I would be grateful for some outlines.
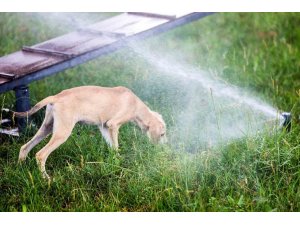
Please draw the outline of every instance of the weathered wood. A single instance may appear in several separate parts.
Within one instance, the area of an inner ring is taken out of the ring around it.
[[[126,34],[124,33],[120,33],[112,32],[102,31],[94,29],[80,29],[77,31],[82,32],[95,35],[105,36],[113,38],[118,38],[116,39],[126,37]]]
[[[64,52],[56,51],[48,49],[45,49],[34,47],[23,46],[22,49],[22,51],[32,52],[35,53],[39,53],[43,54],[56,56],[66,58],[70,58],[76,56],[73,54],[66,53]]]
[[[13,74],[3,73],[5,72],[0,72],[0,77],[2,78],[9,79],[10,80],[15,78],[15,75]]]
[[[134,15],[147,17],[158,18],[163,19],[172,20],[176,19],[176,15],[165,15],[153,13],[141,12],[129,12],[128,14]]]

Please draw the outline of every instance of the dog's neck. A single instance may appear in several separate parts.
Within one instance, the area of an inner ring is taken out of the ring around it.
[[[141,107],[141,108],[138,112],[135,118],[134,119],[134,123],[135,121],[137,125],[143,130],[147,130],[149,126],[150,118],[153,116],[149,108],[145,106],[143,107]]]

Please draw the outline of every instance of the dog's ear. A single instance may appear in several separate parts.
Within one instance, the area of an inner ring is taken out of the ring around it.
[[[147,125],[146,125],[143,127],[143,131],[146,132],[149,130],[149,126]]]

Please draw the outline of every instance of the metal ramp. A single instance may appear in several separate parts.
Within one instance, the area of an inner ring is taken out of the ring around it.
[[[0,58],[0,94],[12,90],[16,92],[16,111],[26,111],[30,109],[29,92],[27,85],[32,82],[57,73],[119,49],[131,42],[146,38],[199,19],[212,14],[208,12],[199,12],[176,14],[169,14],[165,15],[154,13],[143,13],[135,12],[133,13],[123,13],[70,33],[32,46],[23,46],[21,50]],[[19,120],[18,119],[19,127],[24,127],[26,122]]]

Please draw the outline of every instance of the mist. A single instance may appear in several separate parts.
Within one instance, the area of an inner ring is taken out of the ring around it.
[[[221,77],[217,74],[206,71],[179,60],[181,58],[170,52],[162,54],[156,50],[148,50],[140,45],[135,45],[131,42],[130,49],[141,58],[145,60],[149,67],[154,68],[158,74],[155,79],[168,79],[172,81],[172,85],[181,84],[183,89],[177,92],[178,96],[173,96],[174,99],[180,99],[183,91],[185,96],[181,101],[182,108],[173,112],[174,125],[169,128],[169,136],[170,144],[177,148],[180,147],[185,148],[191,151],[199,150],[221,144],[225,144],[233,140],[241,138],[254,136],[265,131],[271,131],[278,128],[283,119],[278,110],[267,103],[255,97],[255,93],[247,91],[222,80]]]
[[[161,103],[156,109],[158,112],[163,114],[167,121],[168,130],[167,134],[170,145],[176,149],[180,148],[190,151],[199,151],[219,145],[223,145],[235,140],[246,137],[252,137],[266,130],[276,129],[278,125],[283,119],[277,109],[256,97],[256,93],[241,88],[233,85],[221,79],[221,75],[204,70],[199,66],[190,65],[174,52],[164,52],[163,54],[157,49],[150,49],[140,44],[130,43],[125,52],[120,55],[124,61],[124,67],[128,65],[127,61],[131,60],[139,63],[139,60],[145,64],[145,68],[149,68],[150,74],[148,78],[144,78],[139,84],[136,94],[143,97],[147,100],[152,98],[164,89],[162,98],[167,99],[165,103]],[[99,21],[101,16],[94,17],[84,16],[74,13],[38,13],[39,17],[59,24],[62,28],[75,30]],[[103,14],[104,19],[108,14]],[[133,71],[135,67],[128,69]],[[165,91],[173,89],[177,91]],[[129,84],[134,87],[136,84]]]

